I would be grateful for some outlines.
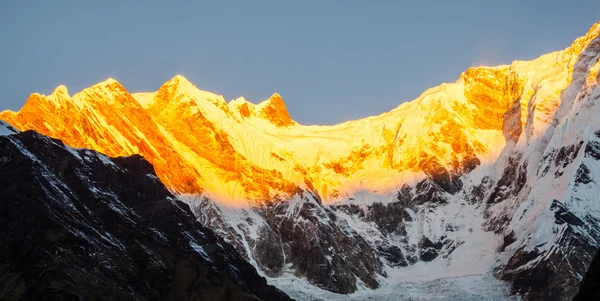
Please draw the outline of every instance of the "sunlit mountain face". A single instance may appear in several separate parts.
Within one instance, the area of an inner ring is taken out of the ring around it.
[[[0,112],[0,117],[21,131],[32,130],[63,141],[71,147],[92,149],[113,157],[140,154],[153,165],[158,177],[170,191],[190,205],[198,220],[231,243],[242,256],[276,284],[295,298],[338,298],[331,292],[392,299],[405,281],[444,279],[468,275],[480,275],[493,289],[481,293],[508,299],[517,295],[533,301],[556,295],[559,301],[576,295],[578,284],[600,245],[600,203],[598,199],[600,175],[600,22],[568,48],[528,61],[516,61],[509,65],[469,68],[453,83],[442,84],[384,114],[330,126],[301,125],[292,119],[281,96],[276,93],[258,105],[241,98],[227,102],[222,96],[200,90],[179,74],[154,92],[132,93],[112,78],[72,95],[61,85],[50,95],[32,94],[19,112]],[[305,287],[315,290],[307,295]]]
[[[505,144],[505,136],[515,133],[503,133],[504,115],[524,93],[523,81],[517,73],[517,66],[502,66],[492,68],[484,67],[468,69],[456,83],[443,85],[429,90],[418,99],[381,115],[332,126],[303,126],[292,120],[281,97],[277,94],[257,105],[240,98],[226,103],[222,96],[199,90],[182,76],[176,76],[153,93],[130,93],[115,80],[110,79],[71,96],[63,85],[48,96],[33,94],[19,112],[3,112],[1,117],[21,129],[34,129],[46,135],[59,138],[75,147],[95,149],[112,156],[141,154],[152,162],[164,183],[177,193],[205,194],[221,201],[242,205],[289,199],[302,190],[308,190],[327,202],[347,198],[357,191],[390,192],[407,183],[416,183],[429,175],[452,194],[460,189],[458,178],[483,163],[494,163]],[[535,70],[535,64],[527,62],[523,69]]]

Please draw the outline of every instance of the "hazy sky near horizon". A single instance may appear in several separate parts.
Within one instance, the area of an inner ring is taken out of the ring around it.
[[[242,96],[256,104],[277,91],[284,99],[292,118],[303,124],[331,124],[385,112],[443,82],[453,82],[469,66],[505,64],[517,59],[528,60],[548,52],[565,48],[576,38],[585,34],[593,23],[600,21],[600,1],[508,0],[504,1],[239,1],[24,1],[2,0],[0,6],[0,109],[18,110],[33,91],[48,94],[58,85],[65,84],[71,94],[110,77],[117,79],[131,92],[152,91],[177,74],[181,74],[201,89],[221,94],[228,100]]]

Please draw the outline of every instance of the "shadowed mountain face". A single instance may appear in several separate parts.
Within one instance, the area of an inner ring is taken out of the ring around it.
[[[2,300],[163,300],[290,300],[284,293],[266,283],[251,265],[241,258],[232,247],[196,221],[188,206],[175,198],[156,177],[153,167],[140,156],[110,158],[90,150],[78,150],[67,147],[60,141],[46,137],[31,131],[0,137],[0,261],[0,294]],[[5,135],[14,132],[2,124]]]
[[[574,301],[600,300],[600,249],[592,261],[592,262],[588,270],[584,276],[580,286],[579,293],[575,296]]]

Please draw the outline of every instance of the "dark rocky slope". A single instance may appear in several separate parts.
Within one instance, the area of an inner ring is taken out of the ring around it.
[[[574,301],[600,300],[600,250],[599,250],[592,262],[580,285],[579,293],[575,296]]]
[[[0,295],[2,300],[283,300],[290,300],[284,293],[266,283],[265,279],[228,244],[197,222],[189,207],[172,196],[156,176],[152,165],[140,156],[110,158],[90,150],[76,150],[65,146],[61,141],[49,138],[32,131],[0,137],[0,265]]]

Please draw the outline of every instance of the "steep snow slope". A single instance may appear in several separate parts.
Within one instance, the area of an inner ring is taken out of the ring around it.
[[[326,290],[347,294],[363,288],[375,289],[398,279],[404,270],[419,274],[415,267],[444,270],[438,274],[453,277],[468,275],[464,259],[478,258],[470,268],[480,274],[493,273],[511,283],[514,291],[529,299],[548,298],[569,299],[598,246],[600,223],[597,196],[600,150],[598,91],[600,23],[565,50],[550,53],[532,61],[517,61],[505,66],[470,68],[455,82],[427,90],[420,97],[386,113],[333,126],[305,126],[292,121],[279,94],[257,105],[240,98],[227,103],[221,96],[198,90],[181,75],[169,80],[156,92],[130,94],[115,80],[108,80],[72,96],[61,86],[50,96],[33,94],[19,112],[2,112],[0,117],[20,129],[35,129],[77,147],[89,147],[114,155],[141,154],[154,164],[161,180],[191,206],[201,222],[216,231],[268,277],[285,277],[292,274]]]

